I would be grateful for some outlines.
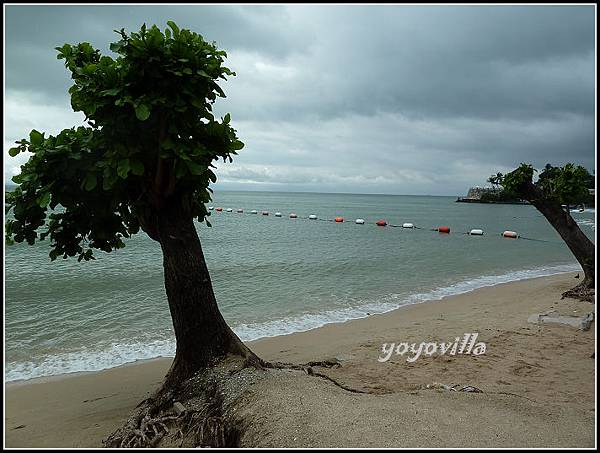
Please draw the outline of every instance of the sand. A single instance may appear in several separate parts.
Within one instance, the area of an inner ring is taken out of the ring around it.
[[[558,324],[538,325],[526,322],[531,314],[555,310],[561,315],[581,316],[595,309],[593,304],[560,298],[560,293],[577,282],[570,273],[484,288],[465,294],[408,306],[383,315],[323,327],[312,331],[251,342],[251,348],[266,360],[299,363],[336,358],[342,366],[330,369],[314,368],[358,393],[347,391],[322,378],[283,371],[257,384],[240,404],[238,413],[250,421],[242,440],[242,446],[285,447],[319,446],[340,447],[378,446],[383,447],[455,446],[590,447],[595,446],[595,358],[595,322],[589,332]],[[6,447],[99,447],[103,438],[123,422],[131,409],[158,385],[169,366],[170,359],[155,359],[96,373],[70,375],[6,385]],[[422,357],[410,364],[404,356],[393,355],[387,362],[379,362],[382,343],[437,341],[453,342],[454,338],[473,331],[488,347],[481,356],[466,355]],[[442,390],[439,384],[469,386],[483,390],[481,394]]]

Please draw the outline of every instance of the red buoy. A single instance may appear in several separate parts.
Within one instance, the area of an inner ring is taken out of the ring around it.
[[[441,226],[436,230],[440,233],[450,233],[450,228],[446,226]]]
[[[343,217],[336,217],[335,220],[335,222],[340,223],[344,221]]]
[[[514,239],[518,238],[518,234],[516,232],[507,230],[502,233],[502,236],[506,238],[514,238]]]
[[[381,226],[386,226],[387,224],[388,223],[384,220],[380,220],[376,222],[376,225]]]
[[[222,207],[218,207],[217,206],[216,211],[220,212],[224,209]]]

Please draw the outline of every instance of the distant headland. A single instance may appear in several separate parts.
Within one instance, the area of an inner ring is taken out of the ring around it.
[[[511,194],[506,193],[504,190],[498,187],[484,187],[476,186],[469,189],[466,197],[458,197],[456,201],[458,202],[471,203],[485,203],[508,204],[529,204],[528,201],[516,198]]]

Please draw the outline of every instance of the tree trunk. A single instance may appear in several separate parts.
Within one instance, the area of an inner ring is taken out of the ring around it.
[[[585,277],[580,286],[590,289],[595,288],[595,248],[593,243],[581,230],[570,214],[569,209],[565,210],[558,201],[546,198],[542,191],[532,183],[528,183],[524,189],[524,198],[531,202],[546,218],[565,242],[582,267]]]
[[[176,355],[165,381],[165,386],[176,384],[190,377],[203,368],[208,367],[228,354],[236,354],[244,357],[257,366],[263,362],[248,349],[226,323],[218,308],[198,235],[192,218],[185,215],[185,210],[173,207],[162,212],[158,218],[157,234],[163,253],[164,277],[167,296],[176,339]]]

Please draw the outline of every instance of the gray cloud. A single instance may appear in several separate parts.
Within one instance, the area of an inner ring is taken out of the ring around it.
[[[168,19],[200,33],[229,52],[228,64],[238,75],[222,85],[229,97],[218,105],[217,113],[231,112],[234,125],[247,146],[232,165],[220,165],[218,187],[350,192],[460,194],[470,185],[483,183],[490,173],[509,170],[525,160],[539,167],[548,162],[559,164],[571,161],[593,168],[595,129],[595,9],[591,6],[306,6],[6,6],[6,32],[5,159],[7,144],[27,134],[30,128],[57,130],[80,118],[69,111],[68,76],[52,48],[65,42],[89,41],[107,54],[108,43],[115,40],[114,28],[136,29],[144,22],[164,27]],[[15,173],[18,162],[13,159],[8,163],[8,173]]]

